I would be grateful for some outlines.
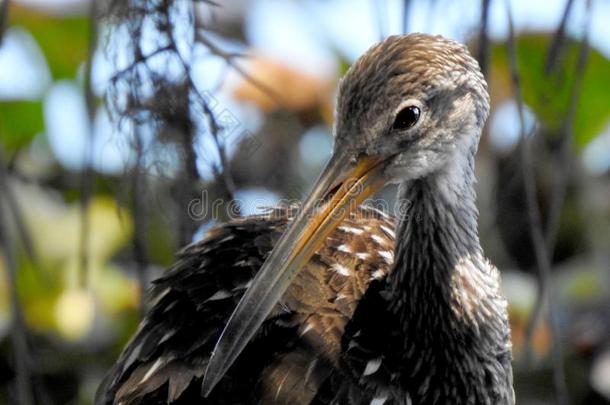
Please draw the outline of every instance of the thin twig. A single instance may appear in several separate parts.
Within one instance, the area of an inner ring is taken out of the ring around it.
[[[32,240],[25,224],[19,204],[15,195],[10,187],[3,189],[3,191],[6,199],[7,209],[14,221],[19,236],[21,240],[26,253],[33,263],[35,271],[38,272],[39,276],[45,277],[47,276],[45,272],[40,272],[40,266],[38,266],[38,259]],[[12,172],[5,167],[5,178],[13,177],[12,173],[16,173],[16,171]],[[20,179],[19,175],[14,177],[15,178]]]
[[[85,153],[84,168],[81,187],[80,216],[81,214],[80,227],[79,262],[80,268],[78,283],[79,287],[86,287],[91,277],[87,277],[89,269],[89,247],[90,235],[89,208],[93,187],[94,178],[93,163],[93,142],[94,144],[93,124],[95,117],[95,98],[92,88],[92,80],[93,60],[97,42],[97,4],[96,0],[92,0],[90,7],[90,25],[88,55],[86,62],[84,85],[85,100],[88,117],[88,134]]]
[[[3,248],[5,261],[7,270],[7,275],[11,307],[12,325],[10,331],[14,357],[15,377],[15,392],[17,403],[28,405],[34,403],[34,396],[32,388],[31,373],[31,357],[28,345],[28,336],[22,308],[17,289],[17,265],[14,254],[14,249],[7,224],[8,214],[8,204],[5,204],[5,199],[1,198],[4,194],[0,194],[0,244]],[[7,176],[1,149],[0,151],[0,189],[7,191],[10,187]]]
[[[572,84],[570,101],[565,118],[559,131],[559,141],[560,145],[558,166],[554,173],[553,184],[548,212],[547,226],[545,236],[545,241],[550,257],[554,251],[561,218],[561,212],[564,202],[573,159],[572,151],[573,141],[573,124],[578,103],[583,76],[589,52],[589,30],[591,15],[591,1],[587,0],[587,14],[585,18],[582,41],[574,70],[574,80]],[[540,320],[542,313],[540,309],[542,305],[541,301],[542,295],[538,294],[534,308],[524,328],[524,345],[529,348],[533,333]]]
[[[574,135],[573,126],[581,91],[583,78],[590,51],[589,40],[589,29],[591,22],[591,0],[586,0],[586,14],[583,25],[583,35],[578,55],[574,69],[574,79],[571,90],[570,97],[570,103],[568,107],[566,117],[560,130],[560,145],[559,168],[556,172],[554,192],[551,199],[549,219],[547,222],[546,243],[550,252],[554,250],[558,230],[560,221],[560,216],[565,194],[567,190],[567,181],[571,168]]]
[[[519,146],[522,163],[522,176],[524,184],[530,236],[533,246],[539,273],[540,299],[540,309],[547,303],[551,327],[553,376],[556,401],[559,405],[567,404],[568,395],[563,362],[564,357],[560,339],[560,332],[554,315],[555,303],[551,278],[551,270],[550,255],[545,242],[540,211],[538,204],[536,186],[533,174],[534,170],[528,137],[526,133],[523,102],[520,79],[517,63],[516,45],[513,21],[509,3],[506,2],[509,28],[508,49],[512,86],[518,110],[520,129],[520,139]]]
[[[128,66],[124,68],[112,75],[109,81],[111,82],[115,82],[124,75],[132,71],[136,67],[141,64],[147,62],[151,58],[161,53],[173,50],[172,45],[168,45],[159,48],[153,51],[146,55],[140,55],[131,62]]]
[[[181,223],[181,227],[179,237],[179,242],[182,247],[190,242],[196,227],[193,219],[186,208],[193,197],[193,192],[195,185],[199,179],[199,175],[196,163],[197,157],[194,147],[194,135],[195,129],[191,122],[182,132],[180,138],[185,156],[184,163],[184,169],[185,177],[180,180],[182,191],[182,205],[179,207],[181,215],[179,216]]]
[[[126,97],[114,97],[105,99],[115,108],[120,120],[127,120],[135,125],[146,121],[152,117],[157,128],[175,128],[176,132],[173,138],[184,155],[180,175],[176,177],[172,185],[176,188],[174,201],[178,206],[178,230],[180,245],[189,242],[196,223],[185,208],[185,203],[194,198],[195,187],[199,182],[196,142],[198,127],[193,115],[202,112],[209,131],[216,144],[220,163],[213,166],[216,182],[229,200],[233,198],[234,186],[231,176],[230,163],[223,140],[223,132],[210,106],[195,84],[191,74],[192,60],[195,56],[194,46],[201,42],[209,52],[226,60],[228,65],[246,77],[250,76],[235,63],[243,54],[225,52],[202,35],[202,27],[198,27],[197,14],[190,8],[187,25],[192,24],[192,38],[187,38],[187,42],[191,48],[189,52],[181,53],[178,46],[173,18],[177,12],[172,1],[164,1],[153,7],[139,7],[132,1],[124,3],[114,0],[115,12],[118,17],[117,27],[126,27],[129,34],[131,57],[130,64],[114,74],[110,82],[113,88],[118,94],[120,86],[126,85]],[[182,83],[169,82],[147,63],[151,58],[159,54],[168,60],[177,61],[182,67],[184,78]],[[158,48],[144,56],[141,48],[142,36],[141,28],[148,19],[152,21],[158,33]],[[172,105],[172,100],[159,101],[158,97],[152,97],[143,90],[147,81],[151,81],[157,89],[165,91],[172,97],[177,95],[181,97],[177,105]],[[276,101],[280,98],[271,90],[253,78],[249,79]],[[141,241],[134,241],[137,255],[143,255]],[[190,107],[190,101],[195,101],[194,107]],[[166,109],[168,102],[172,109]],[[138,211],[134,215],[142,215]]]
[[[9,0],[0,0],[0,45],[2,45],[5,30],[8,22],[9,6]]]
[[[148,281],[147,274],[148,262],[147,245],[146,241],[147,229],[147,204],[145,196],[146,184],[146,179],[144,167],[144,149],[141,131],[139,127],[135,127],[135,136],[136,161],[132,176],[132,182],[133,204],[132,208],[134,217],[134,231],[133,246],[140,297],[140,310],[144,311],[145,291]]]
[[[204,115],[207,117],[210,130],[218,151],[221,166],[221,170],[214,168],[214,173],[217,178],[222,178],[220,183],[225,197],[228,202],[234,200],[235,185],[231,175],[231,171],[230,162],[226,155],[224,144],[219,138],[219,127],[215,117],[209,106],[189,75],[189,80],[192,90],[199,101],[200,105],[204,111]]]
[[[225,63],[231,67],[245,79],[279,105],[281,106],[286,104],[284,101],[282,96],[273,89],[249,73],[242,67],[236,63],[235,59],[240,58],[246,58],[248,55],[229,53],[225,52],[204,36],[201,29],[196,29],[196,41],[207,47],[211,53],[225,60]]]
[[[214,174],[219,183],[227,201],[234,201],[235,185],[231,175],[230,161],[227,157],[224,143],[220,138],[220,131],[221,129],[213,112],[205,99],[192,79],[190,72],[190,66],[178,52],[180,61],[187,73],[187,79],[191,90],[195,96],[206,117],[208,126],[218,152],[221,168],[213,167]],[[226,53],[205,38],[198,28],[200,24],[195,17],[194,24],[194,40],[199,42],[206,46],[212,53],[223,58],[227,64],[240,73],[240,69],[234,62],[234,55]],[[259,85],[266,88],[261,82]],[[266,90],[271,91],[271,89]]]
[[[482,0],[481,15],[479,38],[478,55],[478,61],[482,72],[484,76],[487,76],[488,67],[489,61],[489,41],[488,28],[489,12],[491,0]]]
[[[224,144],[220,139],[219,134],[221,129],[212,110],[192,79],[191,72],[191,64],[185,60],[178,50],[174,38],[170,35],[170,43],[175,50],[174,52],[184,69],[189,92],[194,94],[206,117],[210,131],[215,142],[222,166],[222,170],[214,169],[214,174],[228,201],[232,201],[234,197],[234,184],[230,172],[229,160],[227,159]],[[187,175],[186,182],[183,186],[186,190],[193,190],[193,186],[199,178],[196,162],[197,156],[194,143],[194,127],[182,137],[185,156],[185,171]],[[182,237],[181,244],[185,244],[189,242],[192,235],[190,231],[187,240]],[[192,223],[193,220],[185,210],[184,219]],[[195,26],[194,33],[196,39],[197,34],[197,30]],[[189,197],[192,192],[188,192]]]
[[[548,74],[553,71],[556,66],[562,48],[565,41],[565,30],[568,19],[573,6],[574,0],[567,0],[566,6],[563,13],[561,21],[554,35],[550,45],[545,64],[545,73]]]

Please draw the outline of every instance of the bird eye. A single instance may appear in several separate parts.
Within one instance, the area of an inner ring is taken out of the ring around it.
[[[399,111],[393,124],[392,128],[396,130],[402,130],[407,129],[411,127],[416,124],[420,116],[420,109],[415,106],[409,106]]]

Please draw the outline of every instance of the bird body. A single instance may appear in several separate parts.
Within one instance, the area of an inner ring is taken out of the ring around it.
[[[177,262],[164,276],[156,280],[149,294],[150,310],[98,393],[97,403],[188,403],[193,396],[199,399],[201,380],[210,354],[230,314],[295,213],[295,209],[275,209],[264,215],[250,217],[210,230],[204,239],[188,246],[181,251]],[[255,403],[306,404],[311,402],[335,368],[339,367],[344,330],[371,281],[384,278],[390,270],[393,261],[394,219],[372,208],[362,207],[336,229],[295,280],[261,330],[260,335],[209,399],[209,403]]]
[[[481,130],[490,109],[486,84],[476,62],[461,44],[434,35],[412,34],[389,38],[369,50],[351,68],[339,87],[334,155],[301,209],[274,209],[268,216],[247,218],[213,229],[204,240],[184,249],[174,267],[152,287],[152,307],[133,338],[98,391],[97,403],[165,403],[169,402],[315,404],[513,404],[510,334],[505,299],[500,295],[498,270],[485,259],[478,237],[474,185],[474,158]],[[388,183],[400,183],[398,219],[358,204],[367,196]]]
[[[380,368],[371,378],[381,397],[394,400],[387,403],[398,403],[397,398],[408,396],[412,404],[509,404],[514,402],[512,387],[511,350],[506,303],[499,291],[499,272],[484,257],[475,234],[468,232],[470,228],[459,222],[454,223],[456,206],[431,191],[428,184],[417,181],[401,190],[401,197],[412,202],[408,217],[399,223],[397,233],[396,259],[387,277],[372,285],[360,303],[344,335],[348,348],[343,355],[348,369],[355,374],[366,375],[366,366],[374,359],[380,360]],[[378,380],[384,381],[385,389],[379,386]],[[471,213],[476,213],[472,199]],[[435,201],[428,200],[434,195]]]

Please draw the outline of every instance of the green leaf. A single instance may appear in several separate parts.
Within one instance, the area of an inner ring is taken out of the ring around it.
[[[517,60],[524,101],[551,132],[560,130],[568,113],[575,76],[575,70],[580,51],[581,43],[567,38],[556,69],[552,74],[546,74],[544,69],[551,38],[550,34],[540,34],[526,33],[518,36],[516,40],[517,50]],[[581,90],[577,104],[573,126],[576,145],[581,149],[602,131],[610,120],[610,109],[607,102],[607,96],[610,92],[610,61],[595,49],[591,48],[582,80]],[[492,46],[492,69],[503,78],[506,84],[510,77],[508,56],[506,45],[503,43]]]
[[[43,131],[44,127],[42,103],[39,101],[9,101],[7,102],[0,102],[0,143],[8,150],[15,149],[28,144],[35,136]]]
[[[89,19],[82,16],[62,16],[50,15],[27,7],[17,6],[11,3],[10,18],[11,24],[23,26],[33,35],[45,56],[54,79],[67,78],[73,79],[76,75],[78,68],[86,59],[88,51],[89,37]]]
[[[589,56],[587,67],[584,76],[581,93],[574,122],[576,140],[580,147],[584,146],[596,136],[603,131],[610,122],[610,106],[608,102],[608,96],[610,93],[610,61],[596,50],[592,50]]]

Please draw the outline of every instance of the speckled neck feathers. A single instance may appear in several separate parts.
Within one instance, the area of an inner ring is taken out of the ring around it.
[[[400,357],[400,380],[415,403],[512,404],[512,379],[510,346],[505,302],[499,291],[499,273],[483,256],[477,233],[477,210],[475,204],[473,155],[460,162],[463,166],[461,181],[454,181],[444,173],[438,173],[426,178],[402,184],[399,196],[408,207],[398,225],[397,235],[402,235],[397,241],[394,272],[388,277],[384,295],[393,318],[403,333],[391,340],[390,351]]]
[[[449,288],[448,278],[458,262],[469,257],[482,255],[477,229],[478,212],[475,204],[473,156],[469,156],[464,162],[460,177],[456,181],[446,174],[454,169],[432,174],[426,178],[402,183],[399,190],[399,201],[402,207],[402,215],[398,223],[397,235],[402,235],[397,241],[395,270],[390,281],[392,285],[403,291],[409,291],[411,297],[421,292],[418,287],[423,287],[422,283],[431,283],[430,287]],[[413,285],[403,285],[407,282]]]

